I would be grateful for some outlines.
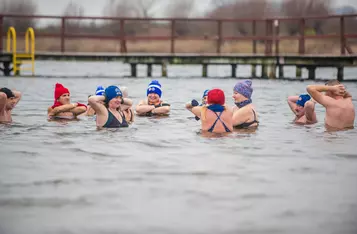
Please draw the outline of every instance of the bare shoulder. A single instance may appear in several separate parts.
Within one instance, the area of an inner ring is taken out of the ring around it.
[[[141,101],[137,104],[140,105],[147,105],[147,100],[139,100]]]

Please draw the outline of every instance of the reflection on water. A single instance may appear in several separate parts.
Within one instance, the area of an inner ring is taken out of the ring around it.
[[[287,96],[302,93],[310,82],[292,82],[273,80],[253,80],[253,100],[260,117],[260,126],[253,130],[237,130],[227,135],[208,136],[199,130],[200,124],[184,106],[187,101],[194,98],[199,99],[204,89],[218,87],[225,91],[228,105],[232,105],[231,95],[236,79],[185,78],[161,78],[164,100],[171,104],[171,114],[167,117],[138,117],[132,126],[125,129],[105,129],[98,131],[93,117],[82,117],[77,121],[47,121],[46,109],[53,103],[53,90],[55,82],[60,82],[70,89],[72,101],[86,102],[88,95],[93,93],[97,85],[107,86],[112,84],[128,86],[129,94],[135,104],[145,96],[145,90],[151,79],[146,78],[102,78],[98,79],[72,78],[0,78],[0,86],[14,87],[23,92],[23,98],[14,111],[13,123],[0,126],[0,233],[326,233],[357,233],[355,218],[357,214],[357,159],[356,150],[357,130],[353,129],[347,131],[327,132],[324,126],[324,108],[316,105],[318,124],[303,126],[291,124],[294,117],[286,103]],[[352,93],[357,93],[357,84],[347,83],[347,89]],[[77,63],[78,69],[90,72],[87,63]],[[40,69],[59,69],[52,67]]]

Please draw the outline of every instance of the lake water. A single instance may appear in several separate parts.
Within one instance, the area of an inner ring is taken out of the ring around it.
[[[306,86],[312,82],[286,81],[253,79],[253,99],[260,117],[260,127],[254,133],[236,132],[226,137],[205,138],[199,132],[200,125],[184,107],[185,102],[200,98],[206,88],[219,87],[225,91],[228,105],[232,105],[232,89],[238,79],[220,78],[230,74],[230,67],[212,67],[208,70],[212,78],[188,77],[201,74],[201,67],[169,67],[169,78],[156,77],[162,83],[163,99],[172,105],[171,117],[159,119],[155,118],[137,117],[135,123],[127,129],[112,130],[96,130],[94,119],[85,117],[76,122],[59,123],[46,121],[47,107],[53,104],[53,90],[56,82],[60,82],[70,89],[72,100],[86,103],[88,94],[93,94],[97,85],[126,85],[129,89],[129,97],[136,103],[145,97],[150,78],[121,78],[129,73],[129,66],[111,62],[37,62],[36,73],[42,77],[0,77],[0,87],[5,86],[24,92],[22,99],[14,111],[12,125],[0,125],[0,234],[57,233],[263,233],[326,234],[330,233],[357,234],[357,129],[340,132],[326,132],[323,124],[324,110],[320,105],[316,106],[319,123],[311,126],[298,126],[291,123],[294,118],[286,102],[287,96],[306,92]],[[350,82],[345,85],[352,95],[356,107],[357,83]],[[335,75],[333,70],[321,70],[317,76],[321,78],[331,78]],[[243,67],[237,74],[250,75],[249,69]],[[355,70],[345,71],[347,77],[354,78]],[[145,76],[145,67],[140,67],[139,75]],[[154,67],[154,75],[160,74],[160,68]]]

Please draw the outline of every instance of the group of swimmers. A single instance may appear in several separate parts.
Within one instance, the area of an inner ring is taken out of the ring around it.
[[[55,86],[54,97],[54,104],[48,108],[48,119],[74,119],[81,115],[92,116],[96,116],[96,126],[99,128],[113,128],[128,127],[134,120],[133,101],[128,98],[128,91],[126,87],[118,87],[113,85],[105,88],[101,86],[98,86],[94,95],[89,95],[87,105],[80,103],[70,103],[70,91],[61,84],[57,83]],[[232,132],[234,128],[254,129],[259,126],[258,114],[252,102],[252,98],[253,89],[251,80],[240,80],[234,85],[232,97],[235,105],[233,108],[228,106],[225,102],[226,98],[224,92],[220,89],[215,89],[207,90],[203,93],[201,104],[195,99],[185,104],[186,109],[192,112],[197,120],[201,122],[201,129],[208,132],[219,133]],[[345,89],[345,87],[336,80],[332,80],[323,85],[308,85],[307,90],[308,94],[302,94],[298,96],[292,96],[288,97],[288,104],[295,115],[294,122],[298,124],[313,124],[318,122],[315,111],[315,104],[318,103],[325,107],[326,111],[325,122],[326,127],[338,130],[354,128],[355,110],[351,96]],[[135,110],[136,116],[170,115],[170,105],[161,99],[162,93],[162,87],[158,80],[152,80],[148,86],[146,92],[147,99],[141,101],[136,105]],[[21,98],[21,92],[4,88],[0,88],[0,123],[12,122],[11,112]]]

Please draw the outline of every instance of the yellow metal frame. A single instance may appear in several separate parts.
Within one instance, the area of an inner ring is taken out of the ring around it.
[[[35,71],[34,72],[35,65],[34,67],[35,55],[35,34],[33,28],[29,27],[26,32],[25,35],[25,52],[26,53],[22,54],[17,53],[17,42],[16,31],[14,27],[10,27],[8,30],[7,35],[7,52],[13,54],[12,62],[13,64],[13,71],[16,76],[20,70],[24,70],[26,69],[21,69],[18,65],[26,61],[26,60],[30,60],[31,66],[32,75],[34,75]]]
[[[31,62],[32,66],[31,71],[32,71],[32,75],[34,75],[34,70],[35,52],[35,34],[33,28],[29,27],[26,32],[25,37],[25,53],[30,55],[31,57]]]
[[[10,27],[8,30],[7,35],[7,52],[13,54],[12,61],[13,65],[13,69],[14,75],[17,70],[16,56],[16,52],[17,50],[16,46],[17,42],[16,35],[16,31],[14,27]]]

